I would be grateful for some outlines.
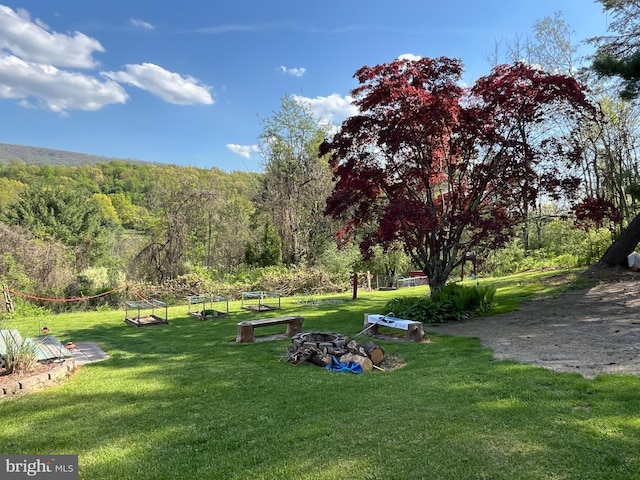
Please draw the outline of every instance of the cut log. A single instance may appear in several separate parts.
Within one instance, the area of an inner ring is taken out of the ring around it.
[[[323,354],[317,348],[313,347],[293,348],[293,347],[289,349],[287,356],[287,361],[295,365],[299,365],[309,360],[313,356]]]
[[[355,340],[350,340],[347,344],[347,348],[350,350],[357,350],[359,343]]]
[[[384,349],[373,342],[369,341],[364,344],[363,347],[366,354],[371,360],[374,365],[379,365],[384,359],[385,354]]]
[[[326,354],[331,355],[329,356],[334,355],[337,357],[339,357],[349,352],[345,348],[329,347],[331,348],[327,348]]]
[[[332,363],[332,356],[318,351],[313,354],[309,357],[308,361],[313,364],[321,367],[325,367]]]
[[[361,344],[354,340],[350,340],[347,344],[347,348],[349,352],[354,354],[363,356],[367,356],[366,352],[362,344]]]
[[[358,355],[369,357],[374,365],[379,365],[383,361],[384,357],[384,349],[376,344],[375,342],[369,341],[364,344],[361,344],[354,340],[350,340],[347,345],[348,352]]]
[[[371,371],[373,368],[373,364],[371,360],[366,356],[359,355],[351,353],[348,353],[339,358],[341,363],[345,363],[347,364],[352,362],[360,365],[363,371]]]

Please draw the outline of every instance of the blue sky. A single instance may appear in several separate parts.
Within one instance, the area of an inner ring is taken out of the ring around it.
[[[560,11],[575,31],[575,42],[607,32],[608,19],[599,3],[591,0],[460,0],[446,3],[440,0],[324,0],[320,2],[273,0],[234,0],[223,2],[184,0],[111,0],[107,2],[58,0],[0,1],[0,142],[36,146],[114,157],[227,170],[261,171],[262,162],[256,146],[262,128],[260,119],[274,115],[284,95],[295,95],[308,104],[320,120],[338,124],[353,111],[348,94],[356,85],[352,75],[361,66],[389,62],[402,55],[429,57],[447,56],[462,59],[465,65],[465,82],[470,83],[491,70],[487,58],[497,44],[530,34],[535,21]]]

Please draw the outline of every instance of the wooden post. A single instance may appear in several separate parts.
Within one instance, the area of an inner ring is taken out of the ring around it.
[[[14,308],[10,295],[8,288],[4,285],[3,286],[3,294],[7,313],[14,313]]]
[[[359,274],[355,273],[353,275],[353,292],[352,299],[355,300],[357,299],[358,279],[358,275]]]

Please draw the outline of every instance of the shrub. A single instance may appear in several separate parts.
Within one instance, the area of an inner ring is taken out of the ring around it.
[[[403,297],[394,299],[388,302],[385,307],[386,311],[392,312],[397,317],[427,323],[444,323],[450,321],[461,320],[469,316],[481,314],[491,308],[496,290],[493,286],[465,286],[454,283],[448,283],[434,297]]]
[[[455,283],[449,283],[440,289],[433,298],[436,302],[450,302],[453,306],[455,310],[464,314],[476,314],[485,312],[492,306],[496,291],[496,288],[492,286],[465,286]]]
[[[37,304],[27,299],[18,297],[14,301],[14,314],[7,314],[7,318],[30,316],[43,316],[51,314],[51,310],[43,306]]]
[[[37,363],[37,359],[35,345],[24,340],[20,343],[15,342],[11,336],[3,336],[6,346],[6,355],[3,356],[6,374],[21,373],[29,372],[34,370]]]

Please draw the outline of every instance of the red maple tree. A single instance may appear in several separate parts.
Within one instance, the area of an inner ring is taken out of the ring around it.
[[[607,220],[614,223],[619,223],[621,219],[620,211],[612,202],[600,197],[595,198],[587,197],[574,206],[573,210],[575,217],[574,225],[578,228],[587,231],[595,227],[597,229],[602,228]]]
[[[359,69],[355,75],[360,84],[351,92],[361,113],[345,120],[336,134],[321,145],[320,153],[329,155],[336,182],[335,187],[327,202],[325,213],[345,222],[336,236],[343,241],[358,231],[361,249],[366,258],[375,243],[386,247],[400,241],[415,265],[429,275],[432,293],[441,287],[469,250],[481,251],[501,246],[512,234],[513,227],[526,215],[527,208],[543,193],[556,197],[564,193],[575,193],[580,182],[568,172],[580,153],[577,143],[573,142],[570,129],[578,126],[578,116],[592,110],[580,85],[571,77],[549,74],[526,64],[500,65],[469,88],[461,86],[462,64],[459,60],[442,57],[437,59],[403,60]],[[549,126],[552,118],[563,120],[562,129]]]

